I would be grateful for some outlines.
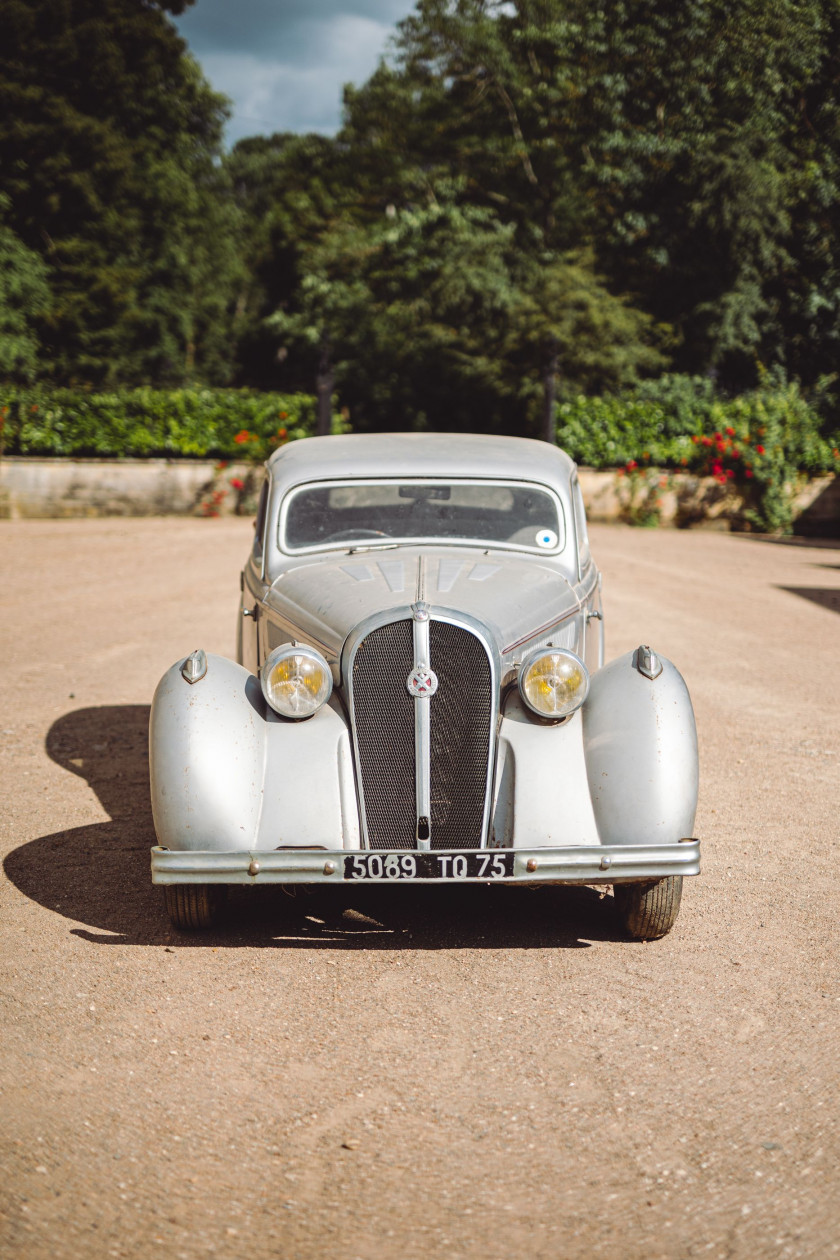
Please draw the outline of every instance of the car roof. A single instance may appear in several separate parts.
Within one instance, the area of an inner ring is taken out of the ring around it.
[[[268,462],[273,478],[285,488],[314,479],[371,478],[398,476],[475,478],[536,481],[561,491],[568,483],[574,464],[565,452],[545,442],[525,438],[461,433],[385,433],[317,437],[293,441],[274,453]]]

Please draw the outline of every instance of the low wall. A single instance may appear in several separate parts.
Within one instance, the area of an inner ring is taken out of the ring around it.
[[[33,457],[13,457],[0,460],[0,518],[60,518],[109,516],[212,515],[232,513],[242,508],[245,488],[252,493],[257,476],[252,466],[197,460],[129,459],[116,461],[95,459],[56,459]]]
[[[0,519],[119,516],[252,514],[263,471],[250,465],[197,460],[129,459],[120,461],[26,457],[0,458]],[[591,521],[631,521],[725,529],[742,504],[737,495],[713,479],[675,473],[635,481],[611,471],[580,470],[579,477]],[[840,479],[830,476],[809,481],[796,497],[797,533],[840,537]]]

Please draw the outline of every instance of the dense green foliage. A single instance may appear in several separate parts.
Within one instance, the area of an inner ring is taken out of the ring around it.
[[[583,0],[423,0],[399,29],[393,57],[365,85],[346,91],[345,126],[333,142],[284,137],[237,146],[229,164],[253,175],[237,185],[263,251],[260,266],[276,283],[263,287],[258,338],[264,372],[301,388],[329,357],[341,398],[359,425],[436,424],[540,433],[551,391],[614,389],[659,370],[665,357],[682,373],[710,375],[731,394],[757,387],[763,372],[781,370],[808,390],[834,371],[840,332],[840,10],[834,0],[688,0],[680,6],[651,6],[647,0],[608,0],[596,8]],[[263,318],[273,297],[278,313],[267,325]],[[268,186],[279,191],[269,205],[260,200]],[[456,278],[464,300],[448,301]],[[450,399],[446,422],[435,396]],[[427,389],[430,356],[434,361],[434,390]],[[418,276],[429,289],[418,301]],[[284,260],[273,272],[266,259]]]
[[[19,388],[0,389],[0,446],[8,454],[59,456],[204,456],[264,458],[281,442],[313,435],[315,424],[315,401],[310,395],[287,395],[226,389],[193,389],[161,390],[146,388],[86,394],[67,389]]]
[[[3,223],[3,213],[9,202],[0,195],[0,378],[30,380],[36,375],[38,364],[38,342],[35,324],[48,308],[50,300],[50,292],[47,281],[47,269],[39,255],[25,246],[11,229]]]
[[[186,379],[224,380],[230,373],[232,318],[241,266],[235,247],[236,212],[219,159],[226,106],[206,84],[166,14],[184,9],[183,0],[0,0],[0,192],[4,197],[6,223],[27,249],[38,253],[48,269],[50,299],[45,309],[39,300],[30,310],[41,344],[41,373],[61,383],[179,382]]]

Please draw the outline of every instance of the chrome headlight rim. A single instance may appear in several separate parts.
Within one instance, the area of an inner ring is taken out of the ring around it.
[[[332,694],[333,684],[332,672],[325,658],[320,652],[308,645],[287,643],[272,650],[264,660],[260,669],[260,683],[264,699],[273,712],[289,720],[302,721],[312,717],[327,704]],[[277,696],[272,693],[270,684],[272,672],[280,663],[296,656],[304,657],[318,665],[323,673],[324,685],[311,708],[303,712],[296,712],[279,704]]]
[[[555,722],[565,721],[582,707],[588,695],[590,684],[590,673],[581,657],[569,648],[542,646],[533,649],[523,658],[517,677],[517,684],[520,697],[530,712],[544,721]],[[529,698],[525,689],[529,673],[536,663],[543,658],[560,656],[569,659],[581,672],[583,680],[582,693],[578,693],[570,704],[562,712],[547,712],[536,707]]]

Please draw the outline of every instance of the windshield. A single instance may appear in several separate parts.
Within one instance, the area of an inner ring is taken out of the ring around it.
[[[403,479],[312,484],[295,489],[286,499],[280,519],[281,546],[288,552],[328,546],[345,547],[419,541],[447,541],[489,543],[544,552],[557,552],[563,545],[562,509],[556,497],[546,489],[532,484],[497,481],[477,482]]]

